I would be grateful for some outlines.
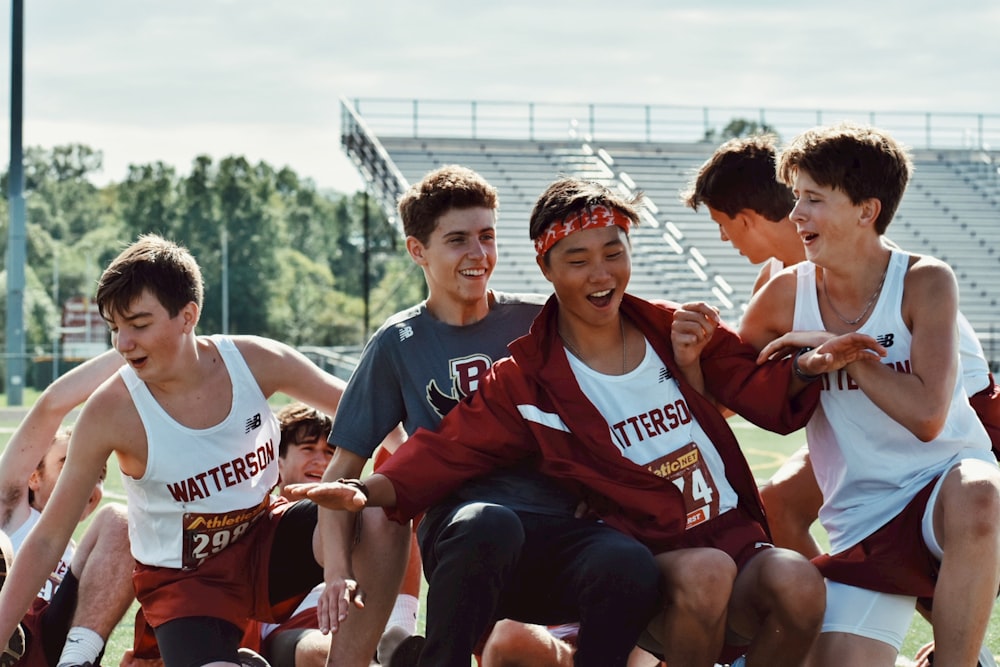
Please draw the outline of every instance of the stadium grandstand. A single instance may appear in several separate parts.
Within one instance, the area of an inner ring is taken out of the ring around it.
[[[912,149],[915,173],[887,235],[904,248],[936,256],[953,266],[960,288],[961,308],[978,332],[995,371],[1000,359],[1000,289],[992,279],[1000,270],[1000,115],[784,110],[627,105],[570,105],[503,102],[467,102],[390,99],[341,100],[342,144],[374,196],[394,222],[396,197],[425,173],[444,164],[458,163],[476,170],[499,189],[500,258],[491,284],[505,291],[551,291],[536,267],[527,229],[528,216],[536,198],[552,180],[564,174],[595,179],[626,192],[644,191],[651,204],[640,227],[633,232],[633,273],[629,291],[641,297],[713,303],[728,322],[738,322],[758,270],[723,242],[706,212],[692,212],[679,199],[697,169],[722,141],[721,133],[728,123],[738,119],[773,130],[783,141],[814,125],[849,120],[880,126]]]

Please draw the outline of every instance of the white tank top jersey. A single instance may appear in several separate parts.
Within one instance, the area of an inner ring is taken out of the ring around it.
[[[843,370],[824,375],[820,404],[807,426],[807,440],[815,474],[824,497],[819,519],[829,534],[832,553],[837,553],[858,543],[898,514],[921,488],[962,459],[972,458],[995,462],[987,434],[969,403],[963,383],[956,377],[951,406],[943,432],[931,442],[923,442],[877,407]],[[909,255],[892,250],[889,267],[878,302],[868,320],[858,331],[873,337],[887,349],[888,355],[881,361],[901,372],[909,372],[912,337],[902,318],[901,307]],[[817,299],[815,265],[804,261],[796,267],[798,280],[793,329],[798,330],[825,330]]]
[[[612,442],[625,458],[672,482],[684,496],[687,513],[687,529],[714,518],[738,506],[738,496],[726,477],[723,459],[689,408],[676,379],[646,339],[644,359],[634,370],[622,375],[607,375],[593,370],[571,352],[566,352],[571,368],[583,393],[607,421]]]
[[[144,425],[148,446],[146,471],[141,480],[122,475],[127,496],[129,532],[132,553],[137,561],[152,566],[193,569],[205,559],[238,540],[269,504],[269,493],[278,481],[277,454],[280,436],[278,423],[248,366],[230,338],[210,336],[223,360],[232,384],[232,403],[229,415],[219,423],[206,429],[192,429],[178,423],[160,405],[131,368],[125,365],[120,371]]]
[[[961,377],[968,395],[972,396],[988,387],[990,382],[990,368],[980,341],[974,329],[963,313],[959,312],[957,318],[959,341],[959,352],[961,368]],[[778,274],[785,266],[781,261],[773,257],[769,260],[769,278]]]
[[[36,597],[49,601],[56,590],[62,582],[69,569],[75,550],[75,543],[71,540],[68,544],[60,560]],[[39,521],[41,514],[37,509],[30,508],[29,515],[18,529],[9,534],[15,556],[30,531]]]

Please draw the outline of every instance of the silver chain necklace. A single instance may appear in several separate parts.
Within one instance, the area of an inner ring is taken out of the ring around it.
[[[824,274],[823,285],[824,294],[833,313],[844,323],[850,326],[853,326],[860,322],[869,312],[876,301],[885,281],[889,266],[888,262],[877,286],[869,299],[860,315],[853,320],[845,318],[837,309],[829,295],[827,285],[828,283],[827,278]]]
[[[624,324],[624,317],[620,317],[619,319],[622,342],[622,374],[624,375],[627,371],[627,351]],[[565,346],[582,362],[589,367],[590,365],[585,359],[583,355],[571,344],[561,330],[558,333]]]

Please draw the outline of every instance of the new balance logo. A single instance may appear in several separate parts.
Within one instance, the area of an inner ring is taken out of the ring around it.
[[[414,335],[413,328],[407,325],[398,329],[399,341],[402,342]]]
[[[246,420],[245,433],[250,433],[251,431],[261,427],[262,423],[261,415],[258,413],[252,417]]]
[[[876,341],[881,345],[886,348],[892,347],[894,340],[894,333],[887,333],[876,337]]]
[[[672,378],[672,374],[668,368],[664,366],[659,371],[658,383],[662,383]]]

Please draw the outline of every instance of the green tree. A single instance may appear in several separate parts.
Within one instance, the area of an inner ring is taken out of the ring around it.
[[[125,179],[117,188],[117,197],[123,223],[130,239],[134,239],[145,233],[156,233],[169,238],[177,237],[180,230],[179,182],[174,168],[161,162],[151,164],[139,165],[130,165]]]
[[[703,141],[710,142],[723,142],[735,138],[746,137],[759,134],[771,134],[779,138],[780,142],[780,136],[774,128],[766,123],[750,120],[743,118],[733,118],[719,133],[714,127],[705,131]]]
[[[278,274],[278,262],[276,250],[280,243],[279,225],[272,206],[271,197],[274,189],[273,170],[263,163],[253,166],[243,157],[227,157],[220,162],[216,182],[220,220],[226,226],[228,241],[228,278],[230,299],[229,308],[229,332],[234,333],[259,333],[280,338],[283,332],[272,329],[272,322],[268,317],[267,308],[271,301],[272,286]],[[207,253],[211,257],[217,254]]]

